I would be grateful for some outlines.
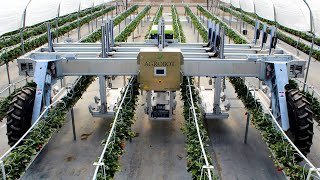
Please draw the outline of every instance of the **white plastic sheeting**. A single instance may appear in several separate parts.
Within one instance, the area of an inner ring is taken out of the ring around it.
[[[220,1],[226,3],[230,4],[231,3],[230,0],[222,0]]]
[[[246,12],[253,13],[255,12],[254,5],[254,4],[253,0],[239,0],[241,9]]]
[[[60,14],[58,15],[62,16],[72,13],[77,12],[79,8],[80,2],[80,0],[61,0],[60,7]]]
[[[231,5],[237,8],[241,8],[243,11],[248,12],[255,13],[259,16],[265,19],[272,21],[276,21],[283,26],[299,31],[311,31],[310,20],[310,12],[307,5],[305,4],[304,0],[220,0]],[[315,36],[320,36],[320,0],[306,0],[310,7],[312,12],[314,22],[314,26],[312,31],[317,35]]]
[[[93,7],[94,5],[94,0],[81,0],[80,10],[81,9],[82,10]]]
[[[26,26],[31,26],[39,23],[45,21],[52,19],[56,17],[57,17],[58,12],[58,8],[60,1],[58,0],[32,0],[29,5],[27,9],[26,18]]]
[[[26,15],[26,26],[30,26],[49,20],[53,19],[58,16],[59,5],[60,3],[60,10],[59,15],[62,16],[79,11],[79,5],[81,10],[85,9],[90,8],[101,5],[101,4],[110,2],[112,0],[1,0],[0,13],[0,36],[8,32],[16,30],[22,28],[23,18],[24,11],[27,6]]]
[[[29,1],[30,0],[6,0],[1,2],[0,13],[0,35],[4,34],[4,33],[12,31],[20,28],[21,26],[21,21],[23,13],[24,10]]]
[[[310,31],[310,14],[307,5],[302,1],[304,0],[284,0],[286,1],[280,0],[273,0],[274,5],[276,13],[276,18],[275,20],[280,24],[284,26],[295,30],[302,31]]]
[[[240,8],[240,4],[239,0],[231,0],[230,2],[232,6],[237,7],[235,8]]]
[[[307,0],[308,3],[312,11],[313,18],[314,22],[314,29],[313,29],[315,32],[316,36],[320,37],[320,4],[319,0]]]
[[[273,2],[270,0],[254,0],[255,6],[255,10],[257,15],[263,18],[268,20],[273,21],[275,20],[274,13],[274,9]]]

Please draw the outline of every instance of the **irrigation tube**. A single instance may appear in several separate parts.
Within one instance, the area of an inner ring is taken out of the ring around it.
[[[306,88],[303,88],[303,91],[306,91],[304,92],[308,91],[309,87],[314,93],[317,93],[315,94],[319,96],[317,97],[320,97],[320,93],[313,87],[315,86],[312,86],[298,79],[294,79],[297,81],[303,84]],[[312,98],[314,96],[312,92]]]
[[[135,78],[136,77],[132,77],[127,85],[127,86],[121,101],[118,107],[113,123],[112,127],[110,131],[105,145],[103,150],[101,154],[98,162],[94,163],[94,165],[98,166],[95,169],[94,175],[92,179],[93,180],[95,180],[97,178],[97,174],[101,165],[103,165],[102,161],[107,148],[110,141],[112,137],[113,132],[116,126],[116,124],[118,117],[119,114],[125,98],[129,89],[129,88],[132,84],[132,83]]]
[[[269,108],[268,108],[262,103],[260,103],[267,112],[272,118],[271,118],[274,123],[275,123],[279,130],[286,139],[292,146],[297,152],[300,156],[301,157],[306,161],[311,168],[309,168],[316,172],[319,178],[320,178],[320,171],[308,160],[306,156],[301,153],[300,151],[291,140],[286,134],[283,130],[279,123],[278,123],[276,119],[273,115]],[[249,83],[246,79],[246,81],[249,85],[250,87],[250,81]],[[256,100],[256,98],[254,95],[254,99]]]
[[[209,180],[212,180],[210,168],[210,165],[208,161],[206,153],[204,149],[203,142],[202,144],[202,140],[199,130],[199,128],[196,115],[194,104],[192,96],[191,86],[190,82],[190,78],[188,77],[187,76],[188,82],[188,86],[189,92],[191,103],[191,108],[193,112],[194,119],[197,131],[197,133],[199,140],[201,149],[206,165],[208,169],[207,168],[208,172],[208,176]]]

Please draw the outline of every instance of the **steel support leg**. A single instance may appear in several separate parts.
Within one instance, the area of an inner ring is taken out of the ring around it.
[[[148,113],[148,117],[151,118],[152,107],[151,98],[151,91],[147,91],[147,103]]]
[[[287,109],[287,104],[285,92],[285,85],[289,84],[288,83],[287,65],[284,63],[276,63],[274,64],[276,76],[277,92],[279,94],[277,94],[280,111],[282,127],[283,130],[286,131],[290,128]]]
[[[214,87],[214,103],[213,108],[214,106],[213,113],[215,114],[219,114],[221,113],[220,102],[221,87],[221,83],[222,77],[217,77],[215,78]]]
[[[37,85],[35,98],[34,103],[32,118],[32,124],[37,120],[40,115],[42,101],[45,88],[45,82],[47,70],[48,62],[37,62],[35,68],[34,77],[34,81]]]
[[[99,76],[100,94],[100,99],[101,105],[100,112],[103,113],[108,112],[106,111],[107,109],[107,104],[106,89],[106,76]]]
[[[169,104],[170,102],[169,116],[170,120],[172,118],[173,110],[173,91],[170,91],[169,94],[170,100]]]
[[[6,68],[8,81],[9,86],[11,83],[10,75],[9,70],[9,65],[10,64],[6,63]],[[11,94],[11,88],[9,88],[9,94]]]

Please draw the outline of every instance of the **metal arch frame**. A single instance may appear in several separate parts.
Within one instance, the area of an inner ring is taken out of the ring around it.
[[[276,49],[273,55],[269,55],[269,50],[261,50],[261,47],[257,47],[253,45],[246,45],[224,44],[223,38],[225,33],[223,29],[208,41],[214,41],[219,34],[222,40],[219,49],[216,48],[215,42],[208,42],[214,46],[206,49],[205,44],[198,43],[194,44],[178,43],[171,43],[165,42],[163,37],[162,42],[152,41],[136,43],[113,43],[112,23],[109,21],[106,26],[102,26],[102,43],[97,43],[53,44],[50,39],[49,48],[41,48],[25,55],[18,59],[19,72],[24,75],[27,71],[30,76],[35,76],[35,81],[45,78],[45,71],[36,68],[41,64],[47,64],[54,61],[57,77],[80,75],[96,75],[102,77],[112,75],[130,76],[139,74],[139,66],[137,63],[137,56],[142,48],[158,47],[160,51],[163,48],[171,48],[180,49],[184,57],[184,65],[181,66],[181,71],[184,76],[199,76],[220,77],[228,76],[235,77],[256,77],[263,81],[266,80],[266,68],[269,63],[275,64],[278,89],[274,92],[283,92],[285,86],[288,82],[288,77],[303,77],[303,71],[305,68],[305,61],[297,59],[293,55],[288,55],[285,51]],[[287,125],[288,123],[287,110],[284,106],[280,106],[280,112],[284,131],[288,129]],[[286,105],[286,101],[285,97],[278,98],[275,102]],[[105,92],[101,90],[105,86],[101,79],[100,92],[104,100]],[[215,89],[217,95],[221,90],[221,84],[217,83]],[[160,22],[161,30],[161,34],[164,34],[164,22]],[[103,116],[108,113],[102,111],[94,116]],[[273,110],[278,113],[277,105],[275,105]],[[221,103],[216,98],[215,106]],[[36,98],[42,99],[41,95],[36,95]],[[217,115],[222,112],[216,108]],[[218,52],[220,57],[213,57]],[[33,114],[34,118],[38,117],[37,114]],[[33,67],[25,69],[22,67]],[[54,52],[49,51],[54,48]]]

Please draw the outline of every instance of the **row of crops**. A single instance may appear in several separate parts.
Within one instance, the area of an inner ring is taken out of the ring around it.
[[[274,157],[273,160],[275,165],[278,169],[282,171],[289,177],[293,179],[304,179],[307,175],[308,172],[302,167],[300,166],[296,157],[297,152],[295,150],[289,143],[288,141],[282,140],[283,138],[281,132],[276,129],[271,121],[269,116],[266,116],[261,106],[257,100],[253,97],[248,88],[245,84],[244,79],[234,77],[229,79],[233,85],[239,98],[242,100],[245,106],[251,114],[251,120],[257,129],[259,130],[271,153]],[[201,6],[197,6],[197,8],[206,18],[211,19],[221,24],[225,29],[228,35],[230,34],[229,38],[233,40],[237,44],[243,44],[243,42],[246,42],[239,34],[229,27],[223,22],[218,18],[213,15]],[[312,104],[312,110],[314,111],[318,109],[319,102],[317,102]],[[201,27],[198,31],[203,31]]]
[[[281,32],[282,31],[277,31],[277,32],[276,36],[281,40],[293,47],[296,47],[303,52],[309,55],[311,47],[308,45],[302,42],[296,40]],[[219,7],[224,11],[229,13],[241,19],[245,22],[253,26],[255,26],[255,20],[252,19],[256,16],[255,15],[246,13],[240,13],[236,11],[239,9],[235,10],[224,6]],[[295,35],[304,39],[308,41],[311,41],[309,36],[304,33],[301,33],[282,26],[279,26],[279,28],[291,34]],[[320,61],[320,50],[316,49],[312,49],[312,57],[319,61]],[[261,21],[270,25],[275,25],[275,23],[262,18],[259,18]],[[318,46],[320,43],[320,39],[316,39],[315,41]],[[270,29],[268,27],[266,32],[270,33]],[[262,25],[260,25],[260,29],[262,29]]]
[[[4,62],[6,63],[14,60],[25,53],[33,50],[47,43],[48,41],[48,37],[47,32],[34,36],[32,36],[24,42],[24,53],[21,46],[21,45],[18,44],[5,49],[1,51],[0,55],[0,59],[2,63]],[[108,8],[104,8],[92,13],[88,12],[87,15],[86,15],[79,19],[74,20],[59,27],[58,28],[58,34],[56,34],[56,30],[52,32],[53,38],[59,37],[75,29],[79,26],[81,26],[115,9],[115,7],[113,6]]]
[[[11,152],[2,159],[5,169],[7,179],[19,179],[23,175],[25,171],[43,148],[47,144],[51,137],[64,123],[67,112],[72,108],[81,97],[86,90],[89,85],[94,81],[95,77],[93,76],[82,76],[77,79],[74,88],[53,107],[48,112],[47,116],[43,117],[30,132],[27,138],[21,142],[18,147],[14,148]],[[136,10],[138,6],[134,6],[119,15],[113,20],[119,23]],[[97,41],[101,38],[101,33],[99,38],[92,38],[92,33],[84,38],[81,42],[93,43]],[[113,7],[108,8],[108,11],[115,9]],[[0,171],[0,178],[4,175],[2,175]]]

